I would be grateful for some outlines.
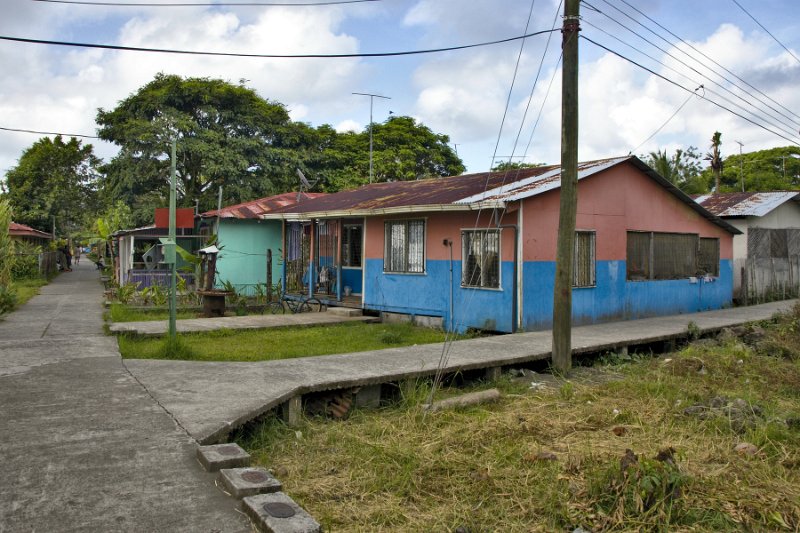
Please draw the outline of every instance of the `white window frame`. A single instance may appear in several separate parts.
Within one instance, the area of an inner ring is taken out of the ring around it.
[[[422,275],[426,274],[426,252],[427,230],[427,220],[423,218],[411,219],[384,220],[384,249],[383,272],[387,274],[399,274]],[[396,268],[394,264],[389,268],[391,261],[391,253],[390,248],[392,241],[390,228],[396,225],[405,225],[405,236],[402,268]],[[408,240],[409,232],[409,225],[412,223],[422,223],[422,242],[420,243],[419,258],[419,262],[421,270],[410,270],[409,268],[414,262],[410,256],[412,249]]]

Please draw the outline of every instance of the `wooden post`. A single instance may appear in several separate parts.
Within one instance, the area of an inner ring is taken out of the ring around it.
[[[266,277],[266,292],[267,302],[272,302],[272,260],[272,250],[267,248],[267,261],[266,268],[267,266]]]
[[[571,333],[573,265],[577,202],[578,114],[578,54],[579,10],[580,0],[565,0],[564,17],[562,33],[563,66],[562,73],[562,109],[560,205],[554,294],[552,360],[555,369],[565,374],[571,369]]]

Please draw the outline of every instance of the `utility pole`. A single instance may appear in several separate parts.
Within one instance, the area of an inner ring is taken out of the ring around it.
[[[555,370],[566,374],[571,368],[572,363],[571,352],[572,288],[575,233],[577,207],[578,123],[578,40],[580,28],[579,8],[580,0],[565,0],[562,34],[563,67],[562,72],[562,108],[560,204],[554,293],[552,359]]]
[[[391,99],[390,97],[379,95],[378,94],[364,93],[353,92],[352,94],[355,95],[370,96],[370,109],[369,132],[369,182],[372,183],[373,179],[373,101],[375,97],[387,99]]]
[[[740,180],[741,184],[742,192],[745,192],[745,187],[743,177],[743,157],[742,153],[743,143],[737,140],[738,141],[734,141],[739,145],[740,149]]]
[[[177,285],[176,242],[176,139],[173,137],[171,145],[171,161],[170,184],[169,207],[169,233],[168,238],[170,242],[167,255],[167,262],[170,262],[170,280],[171,278],[169,297],[169,338],[173,341],[176,337],[176,299]]]

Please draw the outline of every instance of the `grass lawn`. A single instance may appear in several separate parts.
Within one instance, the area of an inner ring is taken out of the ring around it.
[[[41,287],[48,284],[49,280],[41,278],[36,278],[32,279],[14,280],[12,286],[16,292],[16,308],[20,307],[34,296],[39,294]]]
[[[151,310],[133,309],[128,306],[114,301],[109,308],[109,317],[112,322],[128,322],[168,320],[169,314],[167,310],[160,309],[156,310]],[[198,312],[183,310],[179,308],[176,314],[177,319],[198,318]]]
[[[800,335],[800,308],[777,325],[765,326],[766,338],[746,344],[735,337],[698,341],[683,350],[660,357],[634,357],[633,361],[608,360],[588,369],[578,369],[569,381],[554,379],[550,387],[531,388],[505,380],[498,384],[505,394],[498,403],[427,414],[420,406],[426,385],[421,382],[419,394],[379,410],[353,412],[347,420],[308,419],[298,428],[289,428],[273,418],[238,436],[237,441],[253,454],[255,463],[271,468],[284,485],[284,490],[321,522],[325,531],[390,532],[572,531],[579,526],[588,531],[800,531]]]
[[[427,328],[417,327],[407,324],[368,324],[353,322],[326,326],[273,328],[260,330],[222,330],[210,332],[185,334],[179,335],[179,346],[174,350],[171,358],[202,361],[264,361],[320,355],[365,351],[420,344],[443,342],[445,337],[443,331]],[[165,339],[119,336],[119,347],[124,358],[156,359],[165,358]]]

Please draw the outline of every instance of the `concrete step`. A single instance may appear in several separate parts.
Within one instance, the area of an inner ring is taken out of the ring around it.
[[[233,468],[246,467],[250,465],[251,456],[236,443],[221,444],[204,446],[197,447],[197,458],[205,470],[209,472],[216,472],[222,469],[229,469]]]
[[[257,467],[246,468],[220,469],[220,480],[227,491],[234,497],[238,499],[264,493],[272,493],[282,491],[282,484],[270,472],[263,468]]]
[[[243,509],[260,531],[267,533],[321,533],[321,527],[319,523],[282,491],[268,494],[261,494],[244,498],[242,502]]]
[[[326,312],[334,315],[348,317],[352,317],[363,316],[363,312],[361,309],[357,309],[344,307],[328,307]]]

